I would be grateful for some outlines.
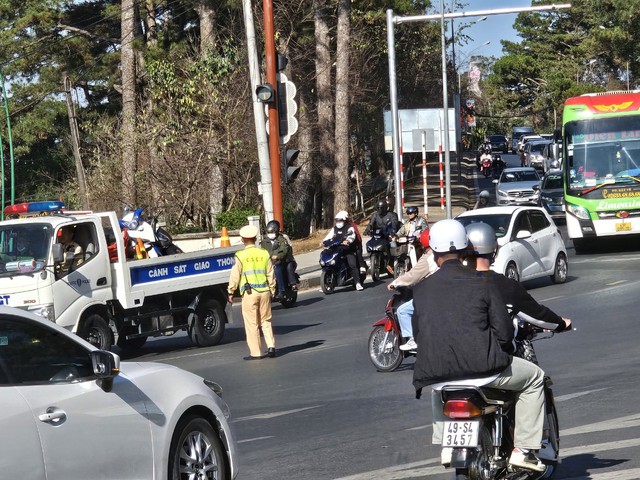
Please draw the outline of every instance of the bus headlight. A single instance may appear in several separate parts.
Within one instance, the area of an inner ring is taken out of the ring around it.
[[[583,207],[567,203],[566,206],[567,211],[573,215],[580,219],[589,220],[590,218],[588,211]]]

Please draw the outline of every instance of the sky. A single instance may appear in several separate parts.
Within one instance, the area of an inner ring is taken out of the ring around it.
[[[518,14],[487,15],[487,19],[465,29],[465,33],[472,39],[468,44],[461,47],[456,46],[456,57],[463,61],[470,55],[494,56],[498,58],[503,55],[500,40],[508,40],[516,42],[520,40],[512,26]],[[474,11],[526,7],[531,7],[531,0],[460,0],[467,4],[461,11],[469,12]],[[456,31],[459,24],[474,22],[472,18],[456,20]],[[445,12],[451,5],[451,0],[445,0]],[[439,2],[435,0],[434,5],[439,11]],[[488,41],[492,42],[487,45],[482,45]],[[559,1],[555,3],[564,3]]]

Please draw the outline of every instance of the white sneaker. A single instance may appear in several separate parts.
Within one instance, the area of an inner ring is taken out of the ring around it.
[[[365,267],[360,267],[360,273],[363,274],[367,272],[365,271],[367,271]]]
[[[356,283],[355,287],[357,291],[362,291],[364,289],[361,283]]]
[[[451,447],[442,447],[441,454],[441,464],[448,467],[451,463],[452,457],[453,448]]]
[[[511,455],[509,459],[509,465],[523,468],[536,471],[541,472],[545,471],[546,467],[531,451],[524,451],[518,448],[514,448]]]
[[[415,350],[419,347],[412,336],[407,342],[399,347],[399,349],[405,351],[411,350]]]

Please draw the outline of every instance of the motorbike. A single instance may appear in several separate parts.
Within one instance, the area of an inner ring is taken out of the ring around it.
[[[321,252],[319,262],[322,268],[320,283],[323,293],[327,295],[333,293],[336,287],[351,285],[353,280],[346,256],[339,240],[328,240],[324,242],[326,248]],[[360,274],[360,283],[363,283],[366,277],[366,272]]]
[[[286,284],[284,292],[279,296],[278,300],[284,308],[290,308],[294,306],[297,300],[297,296],[298,292],[294,289],[294,285],[291,284],[288,279],[288,275],[285,273]],[[299,274],[295,273],[296,280],[296,284],[299,283]]]
[[[366,244],[366,249],[370,256],[370,260],[371,276],[373,281],[377,281],[384,272],[391,276],[389,269],[393,263],[390,254],[389,241],[381,228],[375,228],[372,233],[370,240]]]
[[[500,154],[492,154],[492,167],[493,177],[494,179],[498,179],[506,166],[506,164],[502,159]]]
[[[121,228],[126,229],[131,240],[134,246],[138,243],[138,238],[142,241],[145,249],[149,257],[155,257],[182,253],[182,251],[178,246],[174,244],[171,235],[163,227],[159,227],[156,218],[151,218],[149,222],[142,217],[143,209],[136,209],[125,214],[119,222]]]
[[[413,267],[412,258],[419,259],[421,252],[416,246],[416,237],[412,235],[413,236],[399,237],[396,239],[397,247],[391,247],[390,252],[394,265],[394,278],[397,278],[407,272]]]
[[[513,439],[515,412],[515,394],[482,386],[449,385],[443,384],[441,390],[444,414],[451,419],[445,422],[442,447],[452,447],[450,468],[455,468],[457,480],[479,479],[486,480],[534,480],[550,478],[557,467],[559,456],[559,427],[552,389],[552,380],[547,374],[544,378],[545,413],[543,437],[543,444],[538,456],[547,468],[542,472],[511,466],[507,463],[513,448]],[[533,346],[533,341],[553,336],[553,332],[549,332],[518,319],[518,332],[516,336],[516,355],[538,365],[537,358]],[[549,335],[538,338],[541,333]]]
[[[481,157],[481,172],[484,176],[486,179],[491,174],[492,160],[492,158],[490,154],[483,154]]]
[[[416,355],[417,351],[403,351],[399,349],[402,335],[396,312],[397,308],[403,303],[412,299],[412,292],[410,288],[406,287],[396,287],[396,289],[386,305],[384,317],[373,324],[373,328],[370,334],[368,342],[368,350],[370,360],[376,369],[381,372],[390,372],[396,370],[402,363],[404,359]]]

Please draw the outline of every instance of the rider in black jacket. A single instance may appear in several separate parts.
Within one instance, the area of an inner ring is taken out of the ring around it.
[[[466,228],[469,244],[469,248],[472,253],[467,259],[467,263],[476,269],[479,274],[488,278],[498,286],[504,300],[511,314],[518,317],[527,322],[548,330],[560,332],[571,328],[571,320],[561,317],[545,306],[538,303],[520,283],[503,275],[489,269],[494,259],[497,247],[497,240],[493,228],[484,222],[469,224]]]
[[[378,228],[382,229],[382,233],[387,237],[387,240],[391,240],[391,236],[395,235],[400,226],[400,222],[396,213],[392,211],[388,211],[388,205],[386,200],[379,200],[376,207],[376,212],[373,213],[370,219],[370,222],[365,231],[365,234],[368,235]]]
[[[415,339],[420,346],[414,366],[413,382],[418,396],[424,386],[459,380],[478,383],[487,387],[513,391],[516,399],[514,448],[509,459],[509,465],[542,472],[546,468],[534,453],[541,448],[544,414],[544,372],[537,365],[512,355],[514,328],[503,298],[496,282],[462,265],[460,260],[467,247],[467,236],[464,226],[459,221],[447,219],[438,222],[430,228],[430,245],[440,269],[414,287],[414,312],[412,323]],[[435,385],[431,394],[434,424],[432,442],[441,444],[444,418],[440,396]],[[451,461],[451,449],[443,448],[441,461],[445,465]]]

